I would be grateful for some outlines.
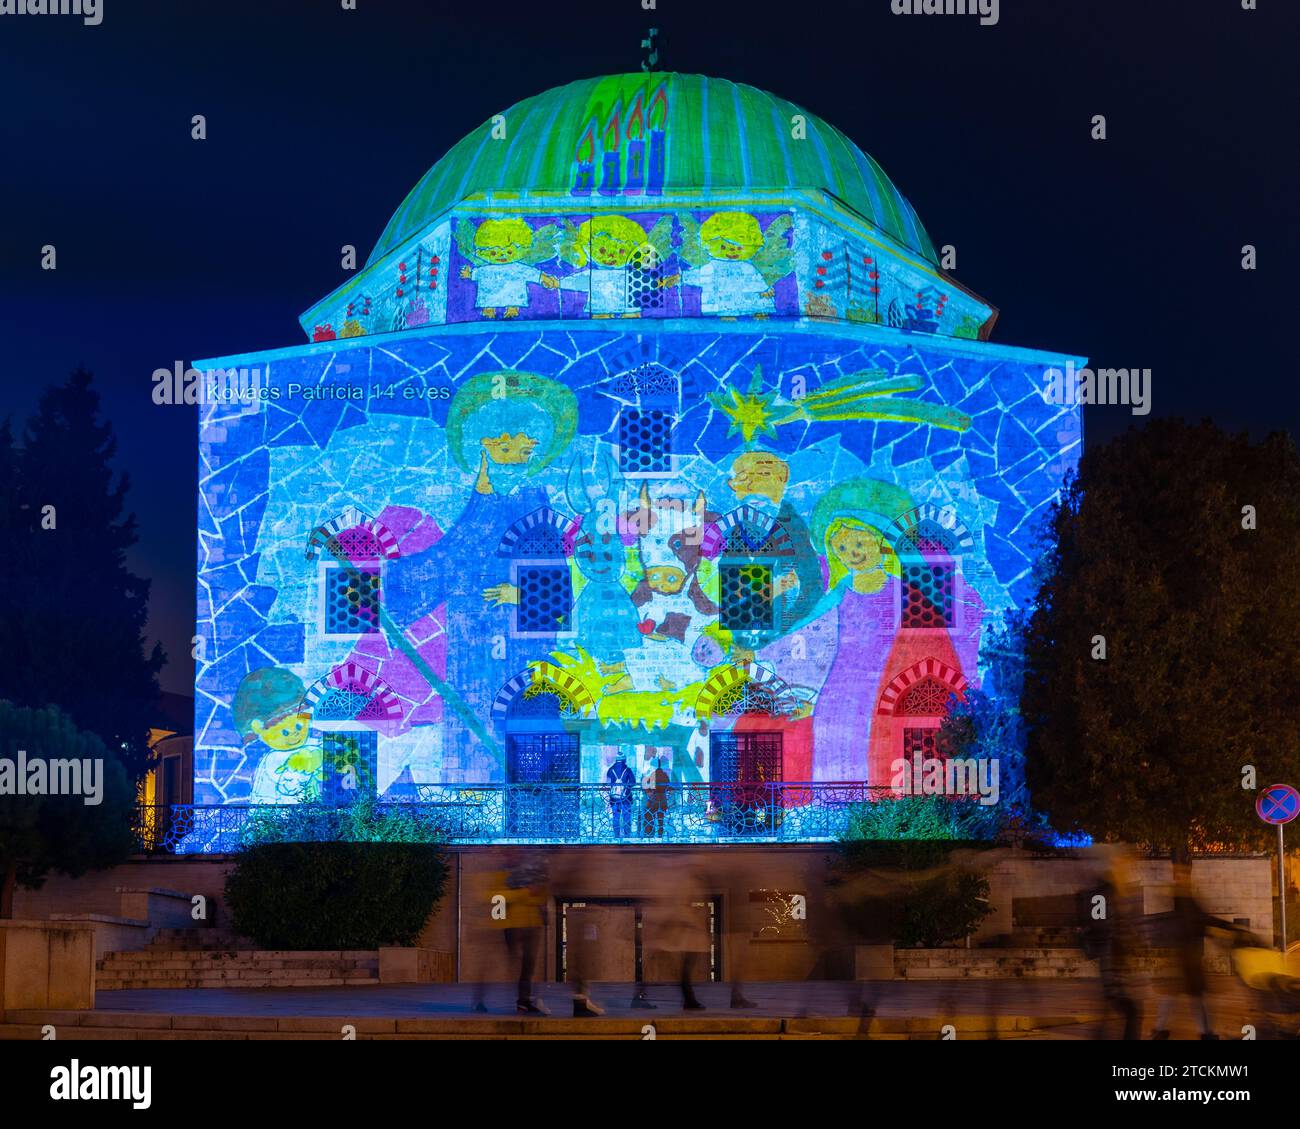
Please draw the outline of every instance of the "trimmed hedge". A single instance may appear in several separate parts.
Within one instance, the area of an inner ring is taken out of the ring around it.
[[[449,869],[439,845],[428,843],[390,842],[267,842],[244,849],[226,882],[226,898],[235,930],[267,949],[300,950],[366,950],[388,945],[414,945],[444,891]]]

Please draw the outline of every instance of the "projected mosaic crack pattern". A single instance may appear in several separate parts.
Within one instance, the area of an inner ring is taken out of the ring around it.
[[[1080,453],[1078,410],[1044,403],[1041,362],[960,351],[904,334],[886,345],[845,332],[733,329],[645,334],[516,326],[497,331],[340,342],[337,352],[309,346],[267,361],[268,398],[258,406],[206,406],[202,421],[195,803],[294,802],[321,776],[321,721],[378,733],[377,791],[412,796],[421,783],[508,779],[511,713],[531,685],[550,679],[594,726],[582,741],[582,780],[601,781],[615,743],[667,759],[674,781],[709,779],[709,735],[758,715],[713,714],[707,705],[737,670],[750,686],[771,679],[769,700],[788,704],[767,728],[786,728],[785,780],[865,780],[880,758],[901,755],[905,731],[877,715],[881,688],[928,663],[975,684],[981,625],[1029,596],[1033,532]],[[889,543],[924,513],[944,515],[959,532],[959,586],[946,581],[941,597],[962,606],[930,615],[928,631],[899,631],[898,576],[873,593],[854,567],[854,530],[867,525]],[[719,629],[721,526],[745,502],[767,509],[771,530],[744,528],[746,551],[771,570],[774,627],[765,628],[767,608],[733,632]],[[369,613],[366,595],[331,614],[325,571],[342,567],[376,579],[381,605],[401,634],[348,623]],[[472,378],[497,373],[530,374],[494,400],[489,386],[466,413]],[[300,744],[275,726],[309,714],[314,735]],[[670,518],[700,533],[697,545],[674,542]],[[530,542],[527,522],[548,523],[554,535]],[[671,419],[670,449],[657,430],[659,418]],[[774,467],[788,479],[774,488],[763,476]],[[742,464],[745,452],[776,457]]]

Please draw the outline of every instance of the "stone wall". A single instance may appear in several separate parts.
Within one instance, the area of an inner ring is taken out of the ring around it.
[[[719,847],[550,848],[551,898],[538,971],[543,979],[555,979],[560,952],[557,913],[560,903],[593,899],[635,900],[652,907],[658,901],[714,900],[719,942],[717,961],[725,979],[776,980],[852,976],[852,952],[832,927],[833,918],[824,901],[826,869],[832,851],[824,845],[736,846]],[[518,969],[507,957],[503,924],[492,917],[492,896],[503,891],[508,847],[486,846],[452,849],[448,891],[419,939],[420,947],[456,955],[455,980],[512,980]],[[17,891],[15,913],[20,918],[46,918],[59,913],[116,913],[120,897],[116,888],[154,886],[207,895],[217,924],[224,924],[223,885],[231,860],[210,856],[200,859],[142,859],[76,880],[52,877],[41,891]],[[1004,852],[990,874],[992,914],[973,938],[975,946],[1007,942],[1015,931],[1012,906],[1021,899],[1055,898],[1058,904],[1095,884],[1099,866],[1088,859],[1036,859],[1014,852]],[[1192,880],[1208,912],[1242,924],[1266,938],[1271,935],[1271,864],[1267,856],[1197,860]],[[1169,909],[1171,869],[1167,860],[1139,863],[1148,914]],[[646,911],[645,974],[663,980],[673,965],[649,939],[657,929],[653,908]]]
[[[1009,936],[1026,922],[1015,922],[1012,904],[1022,900],[1065,898],[1089,889],[1100,881],[1101,869],[1097,862],[1088,858],[1043,860],[1012,852],[1004,855],[989,875],[993,913],[985,921],[974,937],[975,943],[987,943],[1000,936]],[[1191,869],[1194,891],[1208,913],[1242,925],[1269,941],[1272,935],[1272,865],[1266,856],[1196,859]],[[1172,862],[1158,859],[1141,861],[1134,866],[1135,877],[1144,888],[1144,913],[1151,914],[1172,910]]]

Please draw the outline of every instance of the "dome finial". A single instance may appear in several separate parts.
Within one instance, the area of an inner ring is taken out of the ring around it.
[[[655,41],[658,35],[658,29],[651,27],[648,33],[648,37],[641,41],[641,46],[647,53],[641,63],[641,70],[645,72],[651,72],[657,69],[656,65],[659,58],[659,53]]]

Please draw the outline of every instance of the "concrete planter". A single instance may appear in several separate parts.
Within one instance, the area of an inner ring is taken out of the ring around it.
[[[0,1012],[24,1009],[93,1009],[95,1001],[95,930],[90,924],[13,919],[0,921]]]
[[[855,947],[855,980],[892,980],[895,975],[895,951],[892,945],[863,945]]]
[[[455,980],[455,964],[453,954],[445,951],[410,947],[382,947],[378,950],[379,962],[379,979],[381,984],[400,983],[449,983]]]

